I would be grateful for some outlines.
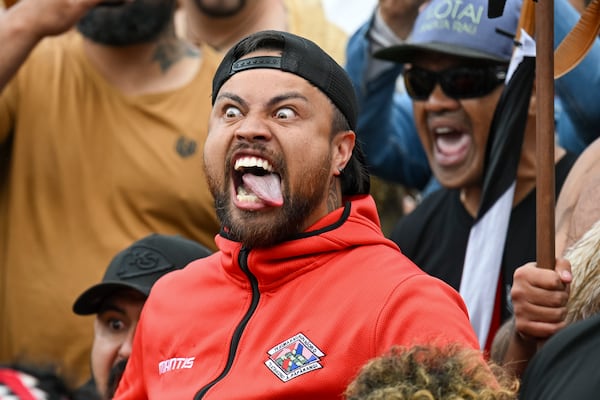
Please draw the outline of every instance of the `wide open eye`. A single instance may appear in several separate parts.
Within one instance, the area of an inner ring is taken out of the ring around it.
[[[224,114],[226,118],[236,118],[240,116],[242,114],[238,107],[233,106],[229,106],[225,109]]]
[[[97,318],[100,328],[104,334],[117,335],[126,330],[130,321],[128,319],[124,312],[113,310],[106,310],[98,313]]]
[[[293,117],[296,115],[295,111],[288,107],[284,107],[276,110],[274,114],[275,118],[280,119],[288,119]]]
[[[125,325],[124,321],[121,320],[116,318],[110,318],[107,322],[107,324],[112,331],[118,332],[124,329],[125,329]]]

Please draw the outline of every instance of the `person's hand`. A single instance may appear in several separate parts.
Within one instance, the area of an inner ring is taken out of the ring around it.
[[[23,27],[22,31],[27,32],[34,37],[41,38],[62,33],[73,27],[88,10],[103,0],[21,0],[9,10],[11,14],[10,18],[18,19]]]
[[[515,271],[511,293],[515,318],[515,329],[524,339],[535,340],[539,342],[547,339],[566,325],[567,306],[570,283],[572,279],[570,262],[565,259],[558,259],[554,270],[550,269],[538,268],[535,262],[528,263],[520,267]]]
[[[379,12],[381,16],[390,29],[399,37],[402,39],[406,39],[410,33],[421,8],[428,0],[379,0]]]

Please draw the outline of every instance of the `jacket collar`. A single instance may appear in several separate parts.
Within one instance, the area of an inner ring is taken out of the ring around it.
[[[346,198],[343,206],[331,212],[305,231],[286,241],[267,248],[243,249],[242,243],[230,240],[223,231],[216,239],[220,252],[222,268],[235,280],[247,286],[248,279],[240,267],[240,255],[247,251],[247,263],[249,271],[257,278],[261,291],[273,289],[296,277],[321,266],[342,252],[349,251],[356,246],[381,244],[398,249],[394,243],[385,238],[381,230],[376,207],[373,199],[369,194]]]

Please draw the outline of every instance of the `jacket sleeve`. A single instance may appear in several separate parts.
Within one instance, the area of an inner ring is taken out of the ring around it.
[[[383,310],[380,317],[379,330],[376,334],[377,353],[386,352],[392,345],[437,344],[459,343],[469,347],[479,349],[478,340],[470,323],[466,307],[458,292],[442,281],[426,274],[418,274],[404,281],[397,286]]]
[[[430,169],[414,124],[411,99],[404,93],[396,92],[396,83],[402,71],[402,65],[376,59],[371,55],[372,51],[369,35],[372,19],[359,28],[349,39],[346,52],[347,63],[346,69],[356,89],[359,106],[359,114],[356,132],[367,158],[370,171],[381,178],[417,189],[423,189],[431,176]]]

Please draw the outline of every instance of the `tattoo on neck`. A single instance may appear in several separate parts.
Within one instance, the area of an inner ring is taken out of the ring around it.
[[[336,184],[336,179],[334,178],[332,179],[331,180],[327,201],[327,206],[328,212],[332,212],[340,206],[340,200]]]
[[[153,56],[153,60],[158,62],[162,71],[165,72],[172,66],[182,59],[187,57],[192,58],[199,58],[199,51],[189,43],[175,37],[169,37],[163,39],[158,42]]]

